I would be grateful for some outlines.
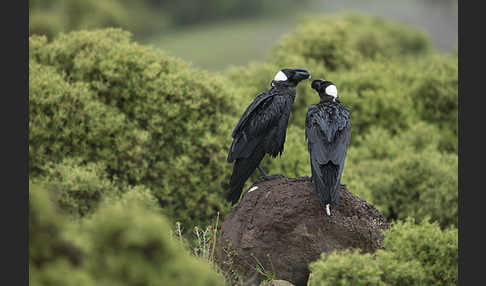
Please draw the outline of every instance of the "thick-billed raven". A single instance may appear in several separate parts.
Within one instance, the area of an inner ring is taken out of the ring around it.
[[[230,181],[230,189],[226,199],[234,205],[239,199],[245,182],[257,167],[265,178],[269,178],[264,171],[259,165],[265,154],[275,157],[283,152],[287,126],[291,109],[296,93],[296,87],[300,81],[310,78],[309,72],[303,69],[298,68],[296,69],[283,69],[277,73],[271,83],[271,87],[268,91],[258,94],[254,100],[247,108],[238,122],[232,133],[233,141],[230,148],[227,161],[230,162],[236,161],[233,167],[233,172]]]
[[[312,82],[311,87],[317,91],[320,97],[320,102],[309,107],[306,117],[306,127],[305,134],[308,144],[308,149],[310,156],[312,180],[315,185],[317,194],[323,207],[325,206],[327,215],[330,215],[330,209],[329,205],[336,205],[339,201],[340,181],[344,166],[347,148],[349,144],[351,136],[351,121],[349,109],[345,107],[341,104],[337,95],[337,88],[332,82],[321,79],[317,79]]]

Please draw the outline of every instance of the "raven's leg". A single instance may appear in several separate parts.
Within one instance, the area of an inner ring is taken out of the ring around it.
[[[265,178],[269,178],[268,177],[266,173],[261,167],[262,166],[258,165],[258,170],[262,173]]]
[[[271,180],[279,178],[283,178],[286,176],[280,175],[267,175],[267,173],[259,166],[257,167],[260,172],[261,172],[264,177],[261,177],[257,179],[252,183],[254,184],[260,182]]]

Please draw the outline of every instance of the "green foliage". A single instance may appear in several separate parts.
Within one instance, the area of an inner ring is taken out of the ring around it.
[[[66,219],[56,211],[47,191],[39,186],[29,184],[29,285],[94,285],[93,281],[90,276],[79,266],[83,263],[84,257],[80,248],[67,238],[65,233],[66,223]]]
[[[192,256],[183,249],[178,242],[171,239],[169,225],[164,217],[145,206],[152,205],[153,198],[142,192],[129,192],[120,200],[102,202],[98,211],[91,218],[81,220],[79,224],[67,224],[64,218],[56,210],[46,190],[32,184],[29,193],[29,229],[30,233],[29,248],[30,255],[29,266],[29,277],[31,285],[224,285],[223,281],[208,264]]]
[[[74,216],[83,216],[93,211],[101,200],[103,196],[116,196],[120,191],[108,177],[105,170],[106,168],[102,162],[90,163],[83,165],[80,159],[76,159],[68,157],[57,164],[51,164],[46,168],[47,173],[44,177],[34,180],[43,185],[49,190],[57,202],[59,207],[63,210]]]
[[[30,118],[30,157],[31,175],[44,174],[46,162],[58,163],[65,157],[80,157],[86,162],[104,162],[110,179],[115,178],[131,186],[142,185],[151,189],[170,216],[179,219],[185,224],[201,224],[215,217],[216,212],[225,210],[222,184],[228,181],[231,168],[225,163],[235,111],[238,101],[233,88],[224,81],[223,77],[194,69],[180,60],[169,57],[153,49],[132,42],[128,33],[115,29],[65,33],[50,43],[42,44],[42,38],[32,37],[29,84]]]
[[[343,179],[350,188],[366,199],[372,202],[389,220],[402,219],[411,216],[420,221],[428,216],[434,221],[439,222],[442,227],[452,225],[457,227],[458,205],[458,197],[457,154],[449,153],[442,153],[436,150],[440,139],[438,129],[434,126],[423,122],[400,134],[393,137],[390,132],[379,128],[373,130],[368,134],[358,139],[360,143],[357,148],[353,146],[349,148],[346,169],[343,175]]]
[[[404,221],[398,221],[386,232],[384,246],[386,250],[393,253],[400,261],[409,261],[414,260],[419,261],[425,273],[425,280],[424,285],[457,285],[458,281],[458,230],[453,228],[442,230],[437,223],[431,223],[426,220],[419,224],[415,224],[414,219],[408,219]]]
[[[171,230],[169,225],[164,218],[147,210],[132,200],[121,204],[113,204],[101,206],[94,216],[79,229],[90,239],[86,246],[90,248],[88,269],[101,285],[118,285],[122,284],[135,285],[223,285],[223,280],[211,269],[210,265],[199,259],[192,257],[170,236]]]
[[[458,69],[457,54],[455,55],[435,55],[430,57],[425,61],[417,61],[417,66],[414,73],[410,75],[409,85],[410,91],[409,95],[412,99],[419,115],[426,121],[435,124],[440,128],[441,140],[439,148],[444,151],[457,153],[458,146]]]
[[[357,250],[345,250],[345,251],[328,254],[323,253],[320,260],[313,262],[310,266],[312,272],[312,276],[310,285],[314,286],[321,285],[358,285],[356,286],[365,285],[379,286],[392,285],[423,285],[424,274],[419,263],[415,261],[407,262],[398,261],[393,255],[380,249],[373,255],[368,253],[362,254]]]
[[[293,33],[288,34],[282,38],[275,48],[275,58],[286,57],[290,54],[299,55],[306,59],[315,59],[330,70],[356,68],[363,60],[378,60],[422,54],[429,50],[429,44],[425,34],[405,26],[392,23],[381,18],[354,14],[346,13],[334,15],[325,15],[318,17],[310,17],[302,19]]]
[[[398,222],[385,232],[385,248],[378,250],[373,254],[361,253],[357,250],[347,250],[328,254],[323,253],[319,260],[310,264],[312,275],[310,285],[407,285],[457,285],[457,265],[458,261],[457,250],[457,229],[443,230],[436,224],[425,221],[417,226],[412,219],[402,222]]]
[[[79,157],[85,157],[92,160],[96,158],[108,158],[112,160],[121,160],[114,154],[110,154],[112,149],[119,149],[128,144],[135,144],[136,131],[132,129],[132,125],[127,121],[125,115],[119,112],[113,107],[96,100],[96,94],[89,89],[88,85],[82,82],[68,82],[62,73],[57,73],[53,67],[42,65],[32,59],[29,62],[29,165],[31,174],[38,174],[48,161],[58,162],[66,156]],[[115,137],[121,133],[125,139],[122,143]]]

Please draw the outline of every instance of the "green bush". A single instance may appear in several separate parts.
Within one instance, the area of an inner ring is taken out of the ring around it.
[[[47,191],[37,185],[33,185],[29,184],[29,285],[94,285],[93,281],[88,273],[81,266],[84,261],[84,256],[82,250],[66,237],[65,231],[67,222],[64,216],[58,214],[49,196]]]
[[[343,174],[343,180],[349,188],[365,199],[373,203],[389,220],[402,219],[411,216],[420,221],[428,216],[434,221],[439,222],[442,227],[457,226],[458,218],[458,183],[457,154],[449,153],[442,153],[437,150],[440,143],[440,138],[438,130],[435,126],[422,122],[401,134],[393,136],[386,130],[378,128],[373,130],[365,136],[358,138],[360,145],[349,147],[345,170]]]
[[[108,177],[106,172],[106,168],[103,163],[99,162],[95,163],[82,164],[81,160],[68,157],[57,164],[51,164],[47,169],[47,174],[41,178],[32,178],[35,182],[43,185],[53,196],[61,209],[75,217],[82,216],[92,212],[104,196],[115,196],[119,195],[120,191]]]
[[[425,274],[421,267],[420,263],[414,260],[408,261],[400,261],[391,253],[379,249],[375,254],[366,253],[362,254],[357,250],[344,250],[346,251],[336,252],[329,254],[322,254],[321,259],[310,264],[312,275],[310,285],[315,286],[335,285],[378,286],[393,285],[397,286],[418,285],[423,285]]]
[[[30,233],[29,244],[29,282],[33,285],[224,285],[224,280],[208,264],[192,256],[176,241],[171,239],[171,230],[165,218],[146,206],[153,206],[154,198],[146,192],[128,192],[119,200],[102,202],[99,209],[92,217],[83,219],[76,224],[68,223],[63,216],[58,213],[47,191],[33,184],[29,191],[29,229]]]
[[[124,200],[120,203],[102,205],[94,215],[80,227],[80,231],[84,233],[88,239],[85,246],[89,251],[87,268],[99,284],[107,285],[224,285],[224,279],[216,274],[209,264],[192,256],[175,240],[171,236],[171,228],[163,217],[155,213],[146,210],[145,206],[138,203],[133,197],[128,200]],[[144,198],[138,200],[143,202]]]
[[[46,168],[46,174],[42,176],[37,176],[31,179],[33,183],[41,185],[49,192],[52,199],[60,210],[65,214],[69,214],[71,219],[84,217],[93,213],[97,208],[101,201],[108,201],[112,203],[120,203],[124,204],[128,200],[135,200],[144,202],[146,207],[154,211],[163,213],[156,198],[152,195],[150,190],[143,185],[129,186],[125,182],[116,180],[109,180],[105,165],[101,162],[84,163],[80,158],[73,158],[67,157],[59,163],[49,163]]]
[[[428,52],[430,48],[426,35],[403,24],[396,24],[378,17],[355,14],[345,13],[344,14],[315,16],[302,19],[297,26],[294,31],[284,36],[275,47],[273,58],[286,58],[290,54],[301,56],[306,59],[313,59],[324,65],[328,70],[347,69],[355,67],[365,60],[379,60],[397,57],[415,56]]]
[[[442,231],[437,223],[430,223],[427,219],[417,225],[413,219],[408,219],[404,221],[397,221],[391,229],[386,232],[384,246],[387,251],[394,253],[397,258],[402,261],[409,261],[414,260],[419,261],[425,273],[425,285],[457,285],[458,281],[458,232],[456,228],[450,228]]]
[[[418,113],[422,119],[430,123],[437,125],[440,129],[441,138],[439,148],[444,151],[457,153],[458,149],[458,61],[457,55],[435,55],[430,57],[423,61],[418,60],[414,74],[409,74],[410,78],[408,82],[410,91],[409,94],[413,101]]]
[[[385,247],[372,254],[366,253],[361,253],[357,250],[349,250],[334,252],[329,254],[323,253],[318,261],[311,263],[309,267],[312,273],[309,285],[426,285],[457,285],[458,274],[457,270],[458,260],[458,251],[457,229],[441,230],[438,225],[425,221],[417,225],[410,218],[403,222],[399,221],[393,224],[390,229],[385,232]]]
[[[375,177],[368,183],[373,195],[373,201],[387,218],[402,219],[408,216],[413,216],[419,221],[429,216],[444,227],[451,225],[457,226],[458,206],[457,154],[442,155],[432,149],[420,153],[403,155],[390,162],[382,162],[383,166],[380,172],[380,178]]]
[[[227,149],[231,142],[231,131],[239,100],[236,90],[222,77],[195,69],[180,60],[169,57],[149,47],[142,46],[132,42],[129,33],[116,29],[64,33],[49,44],[38,37],[31,37],[29,91],[30,111],[30,154],[31,175],[43,174],[45,162],[59,163],[64,157],[80,157],[86,162],[104,162],[110,178],[115,178],[132,186],[143,185],[151,189],[170,216],[187,224],[204,224],[215,217],[217,211],[225,211],[224,186],[229,179],[231,166],[226,163]]]
[[[51,162],[59,162],[65,157],[81,157],[92,162],[98,158],[106,158],[114,162],[123,161],[112,150],[119,150],[125,145],[135,145],[137,132],[127,119],[125,115],[121,113],[114,107],[104,104],[97,99],[95,93],[89,89],[88,85],[82,82],[68,82],[65,75],[56,72],[53,67],[42,65],[31,59],[29,63],[29,166],[31,176],[41,173],[46,163]],[[116,136],[124,136],[123,142]]]

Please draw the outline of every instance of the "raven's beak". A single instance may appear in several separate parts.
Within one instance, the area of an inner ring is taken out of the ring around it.
[[[298,69],[294,69],[295,73],[296,73],[296,77],[297,77],[301,80],[310,79],[311,77],[310,73],[306,70],[304,69],[300,69],[300,68]]]

